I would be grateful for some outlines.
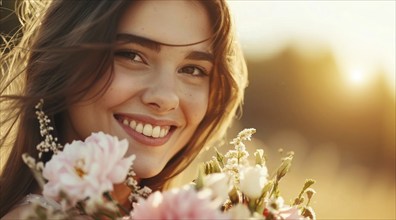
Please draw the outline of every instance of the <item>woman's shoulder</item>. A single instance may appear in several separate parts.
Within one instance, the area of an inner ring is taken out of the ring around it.
[[[11,211],[1,218],[1,220],[8,220],[22,219],[26,218],[30,213],[31,215],[34,208],[34,206],[38,205],[46,209],[51,208],[49,209],[57,210],[61,209],[61,205],[56,202],[40,195],[32,194],[28,194],[30,195],[25,196],[23,200],[18,203]]]
[[[32,204],[26,203],[28,204],[19,205],[15,207],[9,212],[4,216],[0,219],[3,220],[9,220],[24,219],[27,215],[29,211],[32,207]]]

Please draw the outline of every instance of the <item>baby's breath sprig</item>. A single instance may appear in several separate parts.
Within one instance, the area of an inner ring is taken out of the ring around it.
[[[252,128],[249,128],[245,129],[238,133],[237,138],[234,138],[232,142],[230,143],[233,144],[233,142],[243,141],[248,140],[250,141],[251,140],[251,136],[255,133],[256,133],[256,129]]]
[[[251,140],[251,136],[256,132],[256,129],[252,128],[248,128],[250,129],[245,129],[238,133],[237,137],[233,139],[230,143],[230,144],[234,145],[235,149],[228,152],[229,153],[228,157],[226,153],[226,156],[227,158],[232,157],[237,158],[239,164],[243,165],[247,163],[247,159],[249,155],[248,151],[247,151],[244,143],[242,142],[248,140],[250,141]]]
[[[56,155],[63,147],[61,144],[57,143],[58,141],[57,137],[53,137],[51,133],[54,129],[52,126],[50,126],[51,121],[48,116],[44,113],[43,108],[44,103],[43,99],[40,99],[40,100],[35,107],[36,111],[37,118],[39,122],[40,126],[40,135],[45,139],[39,143],[36,147],[39,152],[39,158],[41,158],[43,153],[52,151]]]
[[[245,145],[243,142],[247,140],[251,141],[251,137],[256,131],[256,129],[252,128],[247,128],[249,129],[245,129],[238,133],[237,137],[233,139],[230,143],[230,144],[234,145],[234,150],[229,150],[223,157],[222,155],[218,153],[217,157],[220,158],[227,158],[226,162],[224,166],[224,172],[228,173],[229,175],[233,177],[235,185],[238,185],[239,181],[239,170],[240,166],[243,166],[248,164],[248,159],[249,153],[246,149]]]
[[[44,165],[42,161],[36,162],[35,158],[34,158],[26,153],[25,152],[22,156],[22,158],[24,162],[31,170],[35,179],[36,179],[38,183],[41,188],[44,186],[45,182],[45,181],[41,174],[44,168]]]
[[[131,203],[135,203],[139,201],[137,200],[140,198],[146,198],[150,195],[152,191],[149,187],[145,186],[143,188],[140,186],[135,178],[136,177],[136,173],[133,170],[132,165],[129,169],[125,183],[131,190],[131,192],[128,199]]]

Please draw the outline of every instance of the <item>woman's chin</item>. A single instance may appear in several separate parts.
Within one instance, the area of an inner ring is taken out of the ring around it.
[[[163,168],[164,167],[154,166],[157,164],[153,164],[153,166],[140,166],[136,164],[137,166],[133,168],[134,172],[135,172],[137,177],[140,179],[144,179],[153,177],[159,174]]]

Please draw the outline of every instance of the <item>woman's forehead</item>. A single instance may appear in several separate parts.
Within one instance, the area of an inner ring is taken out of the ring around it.
[[[136,36],[140,36],[146,38],[164,45],[179,46],[196,44],[207,41],[209,40],[212,34],[209,16],[202,4],[194,1],[138,1],[130,5],[122,17],[118,29],[118,33],[128,33]]]

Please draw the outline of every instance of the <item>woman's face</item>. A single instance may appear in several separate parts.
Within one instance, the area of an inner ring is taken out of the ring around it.
[[[93,132],[102,131],[128,140],[130,144],[128,154],[135,154],[134,170],[141,179],[151,177],[159,173],[173,156],[188,143],[205,114],[208,106],[209,88],[209,77],[213,64],[210,40],[188,46],[167,46],[163,44],[174,45],[185,45],[208,39],[211,35],[209,18],[207,13],[201,4],[193,1],[180,1],[138,1],[128,8],[122,18],[118,28],[118,41],[114,56],[114,77],[107,91],[98,99],[80,102],[70,108],[65,127],[68,141],[75,139],[84,139]],[[91,89],[86,99],[97,93],[104,85],[109,75],[105,75],[101,81]]]

